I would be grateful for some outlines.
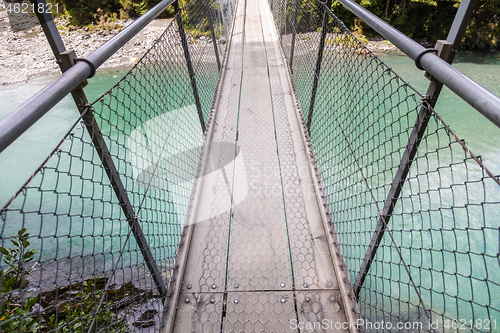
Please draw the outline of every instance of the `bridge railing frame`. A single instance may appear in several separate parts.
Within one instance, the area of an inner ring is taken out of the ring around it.
[[[435,112],[434,107],[444,84],[498,127],[500,127],[500,98],[466,76],[450,65],[458,49],[477,2],[476,0],[462,0],[446,40],[441,40],[436,43],[436,49],[427,49],[400,32],[351,0],[339,0],[340,3],[415,61],[416,67],[427,72],[425,76],[431,80],[426,94],[422,96],[422,102],[416,104],[419,106],[407,127],[408,137],[398,144],[401,152],[393,169],[385,170],[390,173],[391,180],[384,183],[386,187],[378,185],[375,191],[388,189],[382,193],[383,197],[376,200],[372,195],[373,201],[381,200],[380,209],[377,208],[378,216],[372,216],[374,222],[377,218],[376,226],[373,230],[368,227],[361,237],[366,234],[372,239],[364,244],[366,251],[362,246],[360,261],[357,252],[350,255],[354,263],[352,267],[347,267],[352,275],[353,298],[359,300],[364,281],[368,274],[371,264],[377,260],[383,264],[387,262],[380,258],[375,259],[377,252],[386,232],[392,239],[385,239],[386,243],[393,243],[393,247],[398,253],[401,263],[401,270],[406,270],[409,280],[407,288],[413,290],[418,298],[419,307],[431,323],[431,314],[436,313],[422,298],[417,280],[413,280],[410,270],[415,267],[405,263],[401,252],[393,238],[389,224],[398,201],[403,201],[402,194],[403,187],[409,180],[410,170],[414,164],[420,167],[417,152],[421,143],[426,141],[429,136],[428,124],[431,119],[440,122],[450,138],[457,146],[461,146],[466,155],[481,169],[485,176],[479,180],[473,179],[465,182],[489,182],[500,185],[499,177],[490,172],[477,156],[472,153],[444,122],[442,118]],[[315,175],[318,179],[319,185],[324,183],[323,174],[324,168],[343,163],[329,164],[330,159],[335,158],[321,150],[322,157],[329,159],[320,161],[316,158],[315,145],[321,143],[320,150],[325,148],[325,142],[315,142],[312,137],[320,135],[316,131],[330,131],[338,135],[343,129],[339,131],[319,125],[322,122],[341,126],[334,121],[330,122],[327,117],[336,117],[338,107],[345,112],[356,114],[354,106],[363,107],[352,101],[346,106],[338,101],[335,94],[349,93],[341,89],[336,90],[335,84],[339,83],[332,73],[338,70],[335,64],[330,66],[332,78],[325,76],[322,67],[324,50],[328,47],[330,54],[336,54],[340,59],[333,57],[329,61],[342,61],[343,53],[356,52],[361,57],[375,57],[339,20],[331,10],[328,1],[313,0],[299,10],[307,2],[290,0],[269,0],[275,16],[276,26],[281,39],[284,54],[288,61],[289,70],[292,78],[292,85],[303,85],[294,92],[299,102],[298,106],[302,114],[308,145],[311,145],[311,154],[316,170],[320,170]],[[322,184],[317,194],[325,201],[326,215],[332,216],[337,213],[342,219],[342,214],[347,214],[343,209],[367,209],[368,204],[362,204],[351,206],[339,196],[345,194],[330,184],[332,193],[328,194]],[[315,116],[312,112],[317,112],[314,104],[319,96],[317,83],[323,79],[323,87],[322,94],[330,97],[322,97],[322,113],[316,120],[316,128],[312,130],[311,125]],[[367,218],[358,218],[355,213],[350,213],[349,220],[336,221],[332,218],[329,222],[332,234],[337,234],[335,223],[342,222],[350,228],[356,228],[353,221],[359,220],[364,222]],[[336,29],[341,26],[337,36],[333,30],[325,46],[326,24],[325,15],[333,21],[332,26]],[[346,46],[335,44],[335,38],[343,32],[348,39],[353,40]],[[302,25],[297,21],[308,15],[308,11],[314,11],[314,23]],[[300,37],[303,48],[300,55],[302,63],[295,65],[299,58],[296,52],[300,30],[303,36]],[[334,138],[328,137],[336,142],[328,147],[335,147],[341,154],[351,154],[356,158],[353,150],[346,152],[338,147],[339,143]],[[352,167],[360,172],[363,179],[358,181],[367,184],[368,192],[372,192],[360,165]],[[366,294],[371,296],[384,293],[366,286],[365,291],[370,290]],[[340,248],[350,241],[349,232],[344,230],[345,242],[339,242]],[[353,124],[345,124],[350,134],[354,133]],[[346,249],[344,248],[337,253],[343,261]],[[352,179],[347,178],[338,178],[349,186]],[[374,278],[380,278],[380,272],[371,273],[373,285]],[[325,171],[326,177],[337,178],[335,174]],[[392,71],[386,64],[381,65],[388,72]],[[345,143],[341,138],[342,144],[351,145],[346,136]],[[446,318],[445,313],[438,313],[441,318]],[[334,206],[340,208],[341,212],[334,211]],[[335,204],[335,199],[339,199],[342,204]],[[364,307],[373,309],[373,305],[369,304]],[[387,310],[388,315],[392,317],[392,310]],[[361,142],[355,141],[357,150]],[[499,281],[493,280],[493,285],[497,286]],[[472,199],[473,204],[482,199]],[[414,196],[420,196],[419,188]],[[410,87],[404,80],[401,84]],[[377,310],[386,311],[376,305]],[[362,265],[357,266],[357,259]],[[353,247],[360,245],[355,242]],[[412,178],[418,178],[412,173]],[[367,154],[366,150],[360,153]],[[347,207],[338,207],[343,204]],[[300,70],[300,75],[295,71]],[[374,82],[372,77],[369,82]],[[316,11],[316,7],[322,9]],[[365,113],[359,111],[360,115]],[[351,227],[349,221],[353,222]],[[350,100],[351,96],[345,99]],[[348,275],[347,280],[351,281]]]
[[[420,109],[418,116],[404,153],[393,181],[382,211],[379,215],[379,220],[368,249],[354,284],[355,295],[358,297],[365,278],[379,246],[406,179],[430,118],[430,112],[427,105],[423,105]],[[440,41],[435,45],[441,49],[428,49],[423,51],[414,58],[417,67],[421,66],[421,61],[424,56],[430,55],[450,66],[459,47],[478,1],[474,0],[462,0],[446,41]],[[425,94],[430,106],[435,106],[443,86],[442,82],[437,79],[432,79]],[[357,15],[361,16],[366,15],[365,19],[371,18],[371,22],[377,21],[373,14],[360,11],[351,1],[347,0],[343,5],[352,10]],[[403,46],[409,39],[401,33],[395,32],[390,42],[397,46]],[[377,22],[378,26],[372,23],[374,28],[379,27],[377,31],[382,34],[395,29],[385,23]],[[458,85],[459,91],[468,90],[467,84]],[[412,41],[407,49],[417,48],[418,43]],[[449,52],[441,52],[447,43]],[[495,109],[487,109],[486,113],[491,112],[495,114]],[[479,99],[488,97],[480,95]],[[468,101],[472,105],[476,101]]]

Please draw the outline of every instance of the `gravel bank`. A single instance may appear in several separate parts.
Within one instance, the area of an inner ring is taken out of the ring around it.
[[[401,55],[404,55],[404,53],[391,43],[387,40],[384,40],[380,38],[377,39],[375,38],[370,40],[366,46],[369,50],[376,54],[385,53],[393,53]]]
[[[29,28],[16,32],[12,30],[5,8],[0,8],[0,85],[4,85],[27,81],[36,77],[59,74],[60,70],[39,24],[36,24],[34,28]],[[172,19],[157,19],[152,22],[99,68],[102,70],[118,68],[130,68],[152,45],[168,25]],[[59,30],[67,49],[75,50],[78,57],[85,57],[90,53],[119,32],[119,30],[103,30],[97,29],[90,33],[82,29],[70,31],[66,28]],[[129,25],[133,20],[115,22],[122,27]],[[18,22],[28,27],[34,25],[31,21]],[[56,19],[56,25],[65,26],[66,22]],[[15,28],[24,28],[20,26]]]

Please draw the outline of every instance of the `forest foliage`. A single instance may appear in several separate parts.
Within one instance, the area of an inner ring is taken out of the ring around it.
[[[434,44],[436,39],[445,39],[461,0],[354,0],[358,3],[414,39],[429,44]],[[75,25],[82,25],[102,21],[102,16],[125,19],[142,15],[161,0],[52,0],[64,5],[66,15],[67,14]],[[472,20],[468,27],[463,45],[464,47],[474,49],[488,49],[497,50],[500,46],[500,0],[479,0]],[[373,34],[370,28],[345,9],[337,0],[332,2],[332,11],[351,29],[358,33],[368,35]],[[320,7],[312,5],[310,0],[302,0],[302,8],[312,14]],[[173,15],[172,5],[164,15]],[[189,0],[181,0],[181,6],[189,2]]]

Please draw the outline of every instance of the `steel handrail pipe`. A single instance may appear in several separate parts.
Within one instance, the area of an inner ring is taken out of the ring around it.
[[[351,0],[337,0],[346,8],[385,38],[414,60],[420,55],[420,65],[430,74],[435,78],[454,92],[497,126],[500,127],[500,98],[491,92],[457,70],[447,62],[433,53],[429,53],[421,54],[427,49],[387,23],[375,15]]]
[[[147,12],[116,35],[86,57],[86,61],[79,61],[50,84],[45,87],[24,103],[0,120],[0,153],[51,109],[55,105],[78,86],[91,75],[93,71],[99,67],[147,25],[176,0],[163,0]],[[95,67],[93,70],[91,63]]]

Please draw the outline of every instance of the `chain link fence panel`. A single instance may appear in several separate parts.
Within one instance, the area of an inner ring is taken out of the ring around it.
[[[361,286],[351,294],[354,300],[356,291],[362,326],[366,331],[455,331],[461,329],[485,332],[496,332],[500,318],[500,287],[499,251],[500,181],[448,126],[443,118],[429,104],[425,97],[414,89],[361,43],[328,8],[328,3],[312,0],[271,0],[270,4],[300,105],[322,184],[323,197],[328,203],[332,229],[336,234],[352,285]],[[421,139],[416,141],[412,135],[418,125],[422,125]],[[391,190],[400,183],[404,186],[394,199]],[[406,178],[398,181],[398,171],[409,168]],[[415,156],[409,158],[404,154],[413,147],[417,147]]]

